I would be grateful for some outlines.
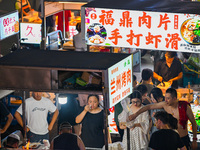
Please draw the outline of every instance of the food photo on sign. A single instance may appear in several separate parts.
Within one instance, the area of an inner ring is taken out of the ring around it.
[[[94,23],[90,25],[87,30],[87,37],[90,42],[94,44],[100,44],[105,42],[107,35],[105,27],[99,23]]]
[[[191,44],[195,44],[199,45],[200,43],[200,19],[198,18],[189,18],[191,19],[187,19],[186,22],[185,20],[181,26],[181,30],[180,31],[183,38],[187,43]]]

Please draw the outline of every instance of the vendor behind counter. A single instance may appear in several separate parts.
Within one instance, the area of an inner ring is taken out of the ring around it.
[[[172,87],[177,89],[178,87],[178,80],[182,78],[183,76],[182,67],[180,62],[176,56],[176,53],[174,52],[166,52],[165,57],[164,59],[158,61],[155,66],[153,76],[156,79],[161,82],[169,82],[171,86]]]

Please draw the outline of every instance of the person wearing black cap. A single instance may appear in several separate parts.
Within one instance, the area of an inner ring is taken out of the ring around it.
[[[60,124],[59,131],[59,135],[54,138],[51,142],[50,148],[51,150],[55,149],[59,149],[74,150],[85,150],[85,147],[83,142],[80,137],[75,134],[72,133],[72,127],[70,123],[68,122],[64,122]]]

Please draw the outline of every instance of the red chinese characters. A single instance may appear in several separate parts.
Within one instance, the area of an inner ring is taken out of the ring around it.
[[[174,29],[178,29],[178,15],[174,15]]]
[[[120,90],[122,86],[121,81],[121,74],[119,74],[116,78],[116,91]]]
[[[112,95],[116,92],[115,87],[115,82],[116,84],[115,79],[116,78],[112,79],[111,80],[111,95]]]
[[[69,30],[70,34],[70,37],[73,37],[76,33],[76,32],[75,28],[70,28],[70,32]]]
[[[162,13],[156,12],[148,12],[142,11],[144,12],[117,10],[111,10],[103,9],[99,10],[97,18],[99,18],[99,23],[106,28],[107,36],[105,44],[110,45],[116,46],[133,47],[144,47],[148,49],[148,45],[149,46],[156,49],[161,48],[168,48],[177,50],[179,45],[179,41],[181,41],[180,35],[178,34],[179,26],[179,14]],[[95,13],[91,15],[91,20],[96,20]]]
[[[127,96],[130,92],[130,87],[126,87],[132,82],[131,78],[132,80],[131,75],[132,77],[131,71],[129,68],[128,70],[123,72],[115,77],[116,78],[111,79],[110,88],[111,86],[111,95],[115,97],[113,99],[112,97],[112,102],[114,103],[118,101],[122,98]],[[123,87],[123,91],[122,91],[119,92],[119,90],[122,90]],[[118,91],[119,93],[117,93]]]
[[[125,87],[127,83],[126,80],[127,82],[127,77],[126,72],[123,72],[122,75],[122,87]]]
[[[99,21],[102,25],[107,24],[105,25],[111,24],[109,25],[113,25],[115,20],[112,18],[112,15],[113,11],[112,10],[108,11],[102,10],[101,9],[102,15],[99,15],[100,20]]]
[[[149,31],[148,33],[148,36],[146,36],[146,44],[148,45],[149,44],[153,44],[154,42],[153,40],[155,39],[155,48],[158,48],[158,42],[162,42],[161,41],[159,38],[163,37],[160,35],[154,35],[156,36],[152,35]]]
[[[180,38],[178,33],[173,33],[175,34],[167,34],[167,37],[169,37],[169,38],[165,38],[166,42],[166,47],[169,48],[170,43],[171,45],[171,49],[175,49],[178,50],[178,41],[181,41],[181,38]]]
[[[122,13],[122,18],[120,18],[120,22],[119,25],[124,27],[128,27],[126,28],[131,27],[132,27],[132,22],[133,24],[132,19],[130,16],[130,12],[128,11],[126,11]]]
[[[133,44],[133,39],[136,38],[136,43],[134,43],[137,47],[138,46],[140,45],[140,37],[144,36],[141,34],[137,34],[137,35],[133,33],[133,30],[130,30],[130,34],[129,34],[126,36],[130,39],[127,39],[127,41],[130,45],[134,45]]]
[[[164,23],[164,29],[167,30],[168,28],[168,23],[172,23],[171,22],[169,19],[168,14],[167,16],[166,12],[164,16],[160,15],[160,22],[158,26],[159,29]]]
[[[131,71],[132,70],[128,69],[127,74],[127,84],[130,83],[131,83]]]
[[[35,37],[35,34],[33,34],[32,30],[33,30],[33,27],[30,27],[29,25],[27,26],[26,31],[28,31],[26,32],[27,33],[26,36],[27,36],[31,34],[33,37]],[[28,33],[27,32],[28,32]]]
[[[123,37],[120,35],[120,33],[119,33],[119,29],[116,29],[112,31],[112,34],[111,34],[112,36],[111,37],[108,37],[108,39],[113,40],[112,42],[116,45],[118,44],[118,39]],[[114,40],[113,39],[114,39]]]
[[[147,15],[146,12],[143,12],[143,16],[139,17],[139,18],[138,22],[139,20],[139,26],[140,28],[142,24],[146,24],[146,27],[150,29],[151,27],[151,16]]]

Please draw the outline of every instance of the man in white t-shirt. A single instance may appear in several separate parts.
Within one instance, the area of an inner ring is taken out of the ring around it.
[[[32,142],[36,142],[41,141],[41,143],[43,139],[49,139],[49,131],[51,131],[56,120],[58,116],[59,112],[55,105],[52,102],[52,101],[44,97],[42,97],[42,92],[33,92],[33,97],[31,97],[25,100],[25,109],[27,125],[27,136],[31,143]],[[23,125],[23,123],[21,115],[22,115],[22,105],[20,105],[20,106],[15,113],[14,117],[15,116],[18,122],[22,127]],[[51,121],[49,125],[47,121],[48,112],[54,113]]]

